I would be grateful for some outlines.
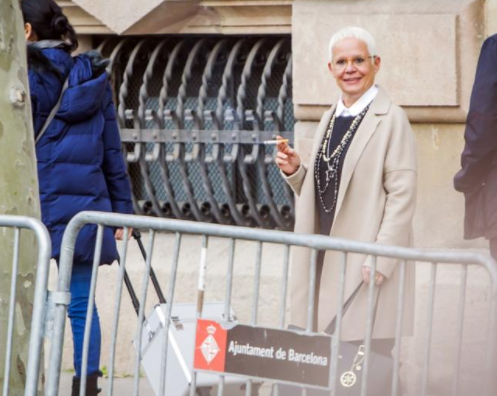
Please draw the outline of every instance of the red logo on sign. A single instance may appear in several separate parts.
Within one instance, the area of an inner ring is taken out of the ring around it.
[[[227,331],[222,328],[221,325],[214,321],[199,319],[197,322],[196,343],[194,361],[194,369],[224,372],[225,366],[226,347],[227,341]]]

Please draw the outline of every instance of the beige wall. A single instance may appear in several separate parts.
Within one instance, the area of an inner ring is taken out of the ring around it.
[[[347,2],[331,1],[296,0],[293,9],[294,101],[298,121],[296,127],[297,148],[307,158],[314,132],[322,112],[337,100],[339,92],[327,69],[328,53],[328,42],[333,33],[345,26],[363,26],[375,36],[378,43],[378,52],[382,58],[382,67],[376,81],[385,88],[393,100],[406,110],[416,133],[419,151],[419,184],[418,207],[415,220],[416,245],[426,247],[452,248],[485,246],[484,241],[467,242],[462,239],[464,206],[462,195],[453,191],[452,178],[459,168],[460,154],[463,147],[464,124],[480,47],[485,35],[485,7],[490,5],[480,0],[399,1],[389,0],[378,2],[356,1]]]
[[[122,35],[143,34],[199,33],[220,34],[258,34],[291,33],[291,22],[292,0],[160,0],[149,1],[142,3],[132,0],[57,0],[77,28],[78,32],[99,34],[106,33],[114,33]]]
[[[486,0],[485,9],[485,15],[486,35],[489,36],[497,33],[497,0]]]
[[[390,94],[392,99],[407,110],[411,120],[415,122],[464,122],[478,53],[484,34],[484,1],[478,0],[399,1],[389,0],[378,2],[356,1],[348,2],[334,1],[296,0],[294,4],[292,25],[294,64],[294,100],[297,116],[301,120],[317,120],[324,109],[336,100],[338,92],[333,80],[329,76],[326,65],[328,58],[328,43],[333,33],[345,26],[363,26],[377,38],[378,52],[382,59],[382,70],[378,76],[378,81]],[[312,32],[308,26],[313,26]]]

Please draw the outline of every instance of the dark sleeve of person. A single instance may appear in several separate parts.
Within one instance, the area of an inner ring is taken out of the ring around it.
[[[110,87],[109,85],[106,91],[106,99],[104,102],[105,129],[103,134],[104,150],[104,154],[103,169],[109,194],[112,204],[112,208],[113,212],[127,214],[133,214],[130,183],[122,153],[120,136]]]
[[[461,159],[462,168],[456,175],[454,179],[455,190],[462,192],[469,192],[478,189],[485,181],[486,175],[497,152],[497,34],[486,40],[483,44],[478,63],[476,75],[471,97],[470,105],[465,132],[465,147]]]

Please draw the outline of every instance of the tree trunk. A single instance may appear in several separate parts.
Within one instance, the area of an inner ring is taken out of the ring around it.
[[[19,6],[19,0],[0,0],[0,214],[24,215],[39,218],[40,210],[32,121],[27,74],[26,51],[22,16]],[[30,330],[36,266],[37,248],[34,236],[25,230],[21,235],[21,242],[19,262],[19,273],[17,277],[17,289],[13,349],[10,376],[10,396],[22,396],[25,385],[25,376]],[[0,391],[2,390],[4,379],[8,314],[14,234],[12,230],[0,229]]]

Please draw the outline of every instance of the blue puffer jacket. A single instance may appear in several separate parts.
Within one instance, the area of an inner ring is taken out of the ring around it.
[[[62,236],[68,223],[77,213],[87,210],[124,213],[133,213],[129,180],[121,151],[121,144],[110,87],[103,63],[93,55],[80,55],[73,58],[63,48],[40,49],[35,56],[29,56],[29,77],[35,134],[38,134],[59,97],[64,79],[69,75],[69,84],[58,112],[36,147],[43,224],[47,226],[52,240],[53,258],[59,259]],[[77,240],[74,258],[74,264],[92,264],[95,246],[96,226],[85,226],[81,231]],[[111,264],[118,256],[112,228],[105,228],[101,264]],[[60,72],[60,77],[53,71],[53,66]]]

